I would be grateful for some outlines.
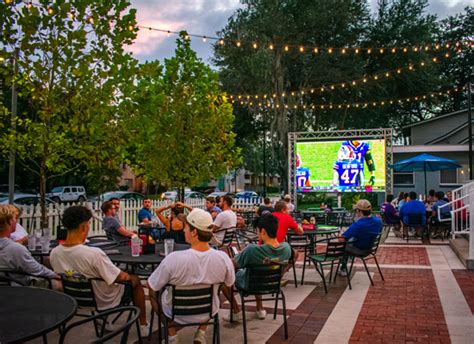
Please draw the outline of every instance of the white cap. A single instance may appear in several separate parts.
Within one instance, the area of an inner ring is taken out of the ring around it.
[[[212,232],[212,230],[211,226],[213,222],[211,214],[203,210],[198,208],[194,208],[186,217],[186,221],[191,225],[196,228],[202,231],[208,232]]]

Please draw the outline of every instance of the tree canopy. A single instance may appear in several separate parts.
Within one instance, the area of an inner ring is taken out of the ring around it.
[[[226,173],[234,164],[239,163],[239,150],[234,148],[235,135],[232,131],[234,118],[231,105],[226,99],[226,95],[221,91],[217,73],[199,59],[190,47],[190,43],[183,31],[178,40],[174,58],[166,59],[163,67],[157,62],[146,63],[140,66],[140,70],[132,97],[137,106],[137,112],[128,125],[134,137],[129,151],[133,152],[132,165],[138,171],[149,181],[157,181],[169,187],[174,186],[180,188],[196,185]]]
[[[410,98],[463,85],[461,78],[472,64],[472,49],[453,43],[469,41],[473,37],[472,8],[467,8],[465,13],[439,22],[435,16],[426,13],[427,1],[407,0],[379,1],[376,13],[370,14],[367,1],[357,0],[332,1],[316,0],[292,0],[283,2],[268,0],[242,0],[242,7],[232,16],[220,34],[228,44],[215,44],[215,63],[219,66],[221,79],[224,89],[233,95],[241,95],[242,102],[236,98],[235,107],[236,122],[253,123],[256,129],[250,132],[247,127],[236,125],[238,144],[255,149],[262,146],[264,117],[267,123],[268,143],[272,148],[271,167],[283,177],[287,177],[287,132],[292,131],[304,131],[361,128],[395,127],[397,135],[403,125],[445,111],[456,109],[464,99],[460,94],[454,103],[451,98],[428,97],[422,102],[397,102],[389,103],[388,99]],[[337,107],[330,104],[342,104],[380,102],[387,99],[385,107]],[[247,100],[246,95],[268,95],[268,101]],[[435,48],[437,42],[450,42],[449,48],[442,46]],[[249,168],[254,164],[250,157],[245,163]],[[258,106],[258,102],[271,104],[271,106]]]

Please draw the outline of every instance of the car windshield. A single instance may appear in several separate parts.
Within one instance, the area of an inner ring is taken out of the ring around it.
[[[55,193],[58,192],[62,192],[63,188],[61,187],[56,187],[52,189],[51,192]]]

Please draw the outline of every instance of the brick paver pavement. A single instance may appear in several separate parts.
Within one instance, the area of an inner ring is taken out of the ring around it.
[[[428,256],[425,247],[391,247],[383,246],[385,247],[380,247],[378,252],[377,257],[379,264],[406,265],[421,265],[426,266],[430,265]]]
[[[474,271],[462,270],[452,270],[455,277],[472,312],[474,315]]]
[[[380,279],[379,275],[375,275],[375,287],[370,288],[351,336],[350,343],[381,343],[388,342],[392,343],[401,342],[451,343],[443,311],[434,278],[431,270],[419,269],[384,269],[385,283]]]

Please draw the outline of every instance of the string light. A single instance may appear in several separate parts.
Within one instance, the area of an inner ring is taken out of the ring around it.
[[[54,13],[54,11],[52,7],[48,7],[47,11],[49,15],[53,15]]]
[[[415,65],[411,63],[404,67],[387,71],[368,76],[365,76],[359,79],[337,83],[333,82],[325,85],[322,85],[318,87],[321,93],[329,90],[333,91],[337,89],[344,89],[348,86],[356,87],[359,84],[366,84],[370,81],[381,81],[382,77],[389,78],[395,75],[401,75],[404,70],[412,72],[416,70]],[[305,89],[301,89],[296,92],[301,95],[303,91],[304,92],[314,94],[316,89],[312,88],[307,88]],[[286,93],[282,93],[283,98],[284,97],[289,94],[292,95],[292,90]],[[426,62],[422,61],[418,64],[422,67],[426,66]],[[259,95],[251,95],[251,97],[256,97]],[[437,62],[438,58],[432,61]],[[273,98],[277,97],[274,94]]]
[[[378,106],[382,107],[388,104],[392,105],[395,103],[402,105],[422,101],[427,99],[428,95],[419,95],[413,97],[409,97],[396,99],[385,99],[381,100],[351,103],[345,103],[313,104],[295,104],[291,105],[291,108],[296,109],[305,109],[309,108],[314,109],[318,108],[322,110],[328,109],[357,108],[367,108],[370,104],[373,108]],[[451,95],[454,92],[462,91],[462,88],[455,87],[457,88],[449,89],[443,92],[434,92],[429,95],[431,98]],[[279,104],[275,104],[269,101],[265,103],[259,102],[258,106],[266,108],[279,108]],[[239,103],[244,106],[251,106],[258,104],[251,101],[245,102],[241,101],[231,100],[232,104]],[[290,108],[290,104],[284,104],[284,108],[288,109]]]

